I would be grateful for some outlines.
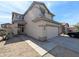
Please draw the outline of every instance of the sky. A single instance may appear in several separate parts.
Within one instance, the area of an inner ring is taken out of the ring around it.
[[[77,1],[41,1],[44,2],[49,10],[49,11],[55,15],[53,19],[54,20],[60,22],[69,23],[69,25],[74,25],[79,22],[79,2]],[[12,12],[16,12],[22,14],[24,14],[32,3],[34,1],[0,1],[0,24],[7,23],[11,23],[12,21]]]

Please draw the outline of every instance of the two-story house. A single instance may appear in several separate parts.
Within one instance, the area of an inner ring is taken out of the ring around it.
[[[37,2],[35,0],[24,14],[15,13],[14,11],[12,14],[12,23],[16,25],[14,29],[16,30],[14,31],[18,33],[16,34],[27,34],[27,35],[32,37],[38,40],[45,41],[43,40],[51,39],[53,37],[58,36],[59,33],[60,35],[61,30],[60,32],[61,26],[60,28],[61,24],[60,23],[53,20],[53,18],[55,15],[50,12],[44,3],[40,2]]]

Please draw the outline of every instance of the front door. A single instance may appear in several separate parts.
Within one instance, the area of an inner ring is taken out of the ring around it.
[[[18,34],[24,34],[24,24],[18,24]]]

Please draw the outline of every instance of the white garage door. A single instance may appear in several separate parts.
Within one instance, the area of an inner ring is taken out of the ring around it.
[[[46,27],[46,31],[47,39],[49,39],[53,37],[58,36],[58,27]]]

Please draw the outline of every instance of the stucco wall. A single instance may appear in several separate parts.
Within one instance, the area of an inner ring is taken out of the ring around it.
[[[42,5],[40,5],[45,11],[45,17],[51,20],[52,20],[52,15],[48,13],[47,9]]]
[[[62,32],[62,27],[61,24],[58,28],[59,32],[58,30],[59,36]]]
[[[35,23],[31,21],[33,20],[37,17],[39,17],[41,13],[39,9],[34,7],[34,8],[31,9],[27,14],[27,16],[26,14],[24,18],[25,22],[27,22],[26,26],[25,27],[25,32],[26,34],[31,36],[37,39],[40,39],[38,38],[42,36],[42,28],[38,26],[38,24],[42,24],[42,22],[38,23]]]
[[[56,24],[44,21],[41,21],[44,23],[42,25],[47,25],[45,27],[43,26],[41,27],[43,28],[42,33],[43,34],[42,37],[46,37],[46,39],[49,39],[53,37],[58,36],[58,30],[59,32],[58,27],[58,25]]]
[[[18,34],[18,32],[17,34],[18,28],[17,23],[11,25],[12,29],[12,31],[15,35]]]
[[[29,22],[30,23],[26,24],[25,29],[25,33],[37,39],[39,39],[40,36],[41,38],[43,34],[42,33],[43,28],[38,26],[38,24],[41,24],[41,22],[37,23]]]

